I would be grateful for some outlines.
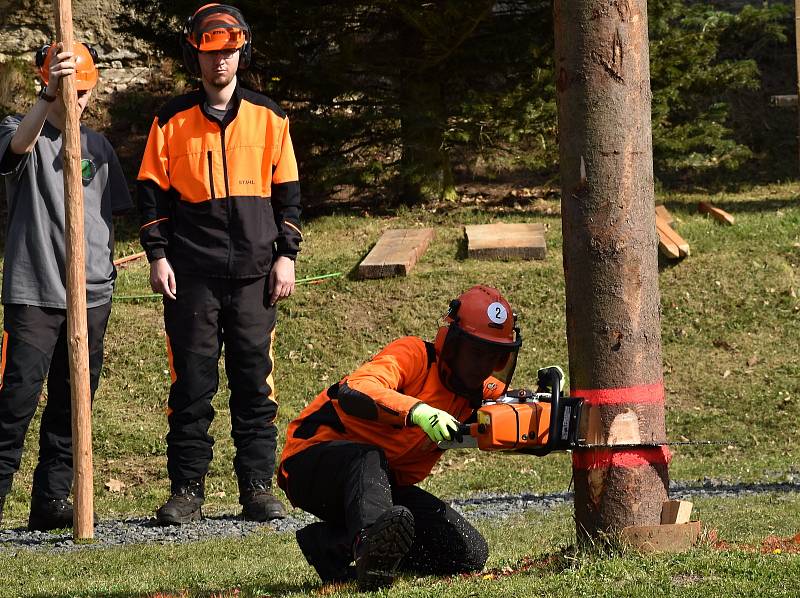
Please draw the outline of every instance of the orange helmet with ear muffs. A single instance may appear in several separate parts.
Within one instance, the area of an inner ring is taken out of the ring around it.
[[[491,377],[508,387],[516,365],[517,354],[522,343],[520,332],[516,324],[516,317],[509,304],[495,288],[477,284],[463,293],[456,299],[452,300],[443,325],[438,330],[434,344],[438,357],[437,361],[440,379],[447,389],[468,399],[472,407],[478,407],[482,403],[484,383]]]
[[[98,81],[98,72],[96,66],[98,59],[97,53],[92,47],[85,43],[76,43],[73,48],[75,67],[75,85],[77,90],[81,91],[93,89]],[[45,86],[48,85],[50,63],[56,51],[56,44],[52,43],[41,47],[36,53],[35,62],[39,75]]]
[[[251,31],[242,14],[237,8],[225,4],[211,3],[200,7],[195,13],[186,20],[180,40],[184,62],[186,67],[192,75],[200,76],[200,69],[198,58],[198,52],[209,52],[223,50],[240,49],[240,55],[238,69],[243,70],[249,66],[252,54],[252,42]]]

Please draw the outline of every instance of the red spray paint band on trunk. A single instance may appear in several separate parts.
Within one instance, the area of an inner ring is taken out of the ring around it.
[[[659,465],[667,466],[673,457],[667,446],[652,447],[617,449],[597,449],[576,451],[573,455],[573,468],[579,470],[604,469],[612,467],[631,468]],[[586,405],[595,406],[626,404],[663,405],[666,399],[662,380],[653,384],[611,389],[572,389],[570,395],[583,398]]]
[[[625,468],[634,468],[646,466],[668,465],[673,457],[667,446],[655,447],[616,449],[599,449],[579,450],[573,453],[573,468],[577,470],[607,469],[612,467]]]
[[[662,380],[654,384],[610,389],[570,389],[571,396],[583,398],[586,404],[594,406],[601,405],[610,405],[626,403],[647,404],[663,404],[666,399]]]

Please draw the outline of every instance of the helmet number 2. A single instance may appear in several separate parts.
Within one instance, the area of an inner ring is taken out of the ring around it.
[[[494,302],[489,305],[487,310],[487,314],[491,322],[497,324],[501,324],[505,323],[508,317],[508,313],[506,308],[500,302]]]

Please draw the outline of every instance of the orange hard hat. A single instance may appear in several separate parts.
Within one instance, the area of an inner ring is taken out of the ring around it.
[[[250,31],[240,11],[233,7],[217,3],[211,3],[200,7],[187,22],[184,33],[189,44],[197,50],[204,52],[241,48],[249,41]]]
[[[468,399],[476,407],[482,400],[484,382],[491,377],[508,386],[516,364],[516,357],[522,341],[516,322],[516,317],[507,301],[497,289],[483,285],[476,285],[463,293],[451,302],[443,324],[439,329],[434,344],[438,358],[440,379],[449,390]]]
[[[76,66],[74,75],[76,89],[80,91],[93,89],[98,81],[98,71],[96,66],[97,54],[95,50],[85,43],[74,43],[73,48],[73,60]],[[57,46],[54,42],[41,48],[36,55],[36,64],[40,77],[46,86],[49,80],[49,67],[53,56],[57,50]]]

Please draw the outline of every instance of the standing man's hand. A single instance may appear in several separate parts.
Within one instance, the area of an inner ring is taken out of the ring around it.
[[[269,279],[270,296],[269,300],[270,306],[274,306],[278,301],[288,298],[294,292],[295,286],[295,264],[293,260],[284,256],[279,256],[273,265]]]
[[[177,292],[175,275],[173,270],[166,258],[159,258],[150,263],[150,282],[152,290],[174,300]]]

